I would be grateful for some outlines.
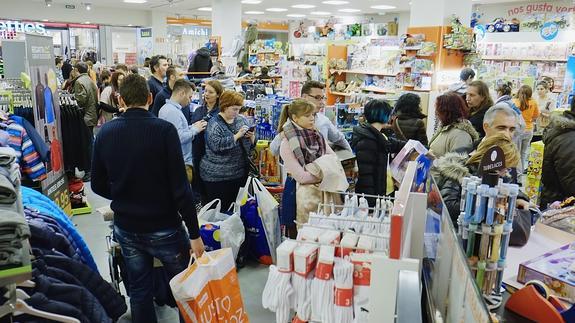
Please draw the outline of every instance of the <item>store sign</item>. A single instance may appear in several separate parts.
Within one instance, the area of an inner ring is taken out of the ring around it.
[[[554,22],[546,22],[541,28],[540,33],[541,37],[545,40],[549,41],[552,40],[557,37],[559,30],[559,26]]]
[[[45,34],[46,32],[44,24],[40,23],[32,23],[28,22],[26,23],[18,21],[0,21],[0,32],[21,32],[30,33]]]
[[[143,38],[147,38],[152,37],[152,28],[143,28],[141,29],[140,30],[140,37]]]
[[[182,31],[182,35],[197,36],[204,36],[208,37],[210,34],[210,29],[205,27],[184,27]]]

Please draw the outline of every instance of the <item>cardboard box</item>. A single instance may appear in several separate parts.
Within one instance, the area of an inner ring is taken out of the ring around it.
[[[310,244],[303,244],[296,248],[294,252],[294,272],[300,275],[305,277],[315,268],[318,255],[318,246]]]
[[[517,281],[524,284],[532,280],[538,280],[544,283],[555,295],[570,298],[575,298],[575,268],[571,268],[575,262],[575,244],[569,244],[557,249],[546,253],[534,259],[520,264]]]
[[[277,267],[279,271],[286,272],[292,272],[294,269],[294,250],[298,247],[298,243],[292,240],[286,240],[279,245],[276,250],[277,256]]]

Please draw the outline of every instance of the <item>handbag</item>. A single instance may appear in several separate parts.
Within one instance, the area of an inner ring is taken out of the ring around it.
[[[399,135],[402,140],[406,141],[408,140],[405,136],[399,124],[399,118],[395,118],[393,123],[394,127],[397,131],[396,131],[398,135]]]
[[[532,215],[530,210],[516,209],[516,214],[513,220],[512,227],[512,231],[510,234],[510,238],[509,245],[511,246],[520,247],[525,245],[530,237],[532,221]]]

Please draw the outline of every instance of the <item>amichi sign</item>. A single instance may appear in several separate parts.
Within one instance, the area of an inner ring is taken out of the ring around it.
[[[28,22],[24,23],[19,21],[0,21],[0,32],[13,32],[11,31],[19,32],[32,33],[45,34],[46,32],[44,24],[40,23],[32,23]]]

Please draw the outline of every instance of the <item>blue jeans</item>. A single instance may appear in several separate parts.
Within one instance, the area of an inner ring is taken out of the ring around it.
[[[131,313],[133,322],[144,323],[153,323],[157,322],[153,298],[153,258],[159,259],[162,263],[169,279],[186,269],[190,260],[190,242],[189,237],[183,226],[150,233],[137,233],[127,232],[114,225],[114,236],[120,245],[123,258],[125,262],[129,280],[128,288],[130,296]]]

